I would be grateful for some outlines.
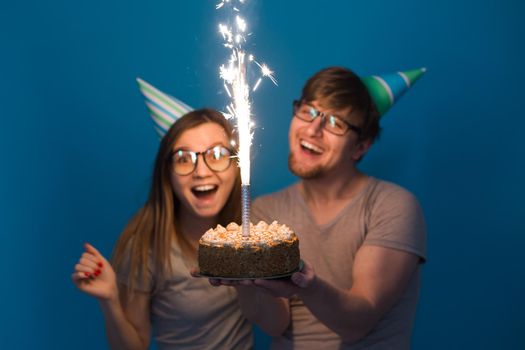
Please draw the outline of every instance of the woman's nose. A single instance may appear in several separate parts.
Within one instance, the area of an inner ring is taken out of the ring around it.
[[[192,174],[196,177],[205,177],[210,175],[211,171],[204,160],[204,155],[200,153],[197,157],[197,161],[194,173]],[[199,158],[200,155],[200,160]]]

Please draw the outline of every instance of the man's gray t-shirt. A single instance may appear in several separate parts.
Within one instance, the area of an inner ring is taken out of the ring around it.
[[[368,183],[334,219],[323,225],[316,224],[304,199],[297,183],[279,192],[261,197],[254,201],[252,208],[252,221],[256,223],[260,220],[270,222],[276,220],[291,227],[299,237],[301,258],[314,266],[317,275],[339,288],[350,289],[352,285],[352,271],[355,254],[362,245],[374,245],[403,251],[419,256],[424,263],[426,257],[426,231],[422,211],[415,197],[409,192],[394,184],[369,177]],[[298,297],[292,297],[290,301],[292,320],[286,332],[281,336],[272,338],[272,349],[410,349],[412,328],[419,292],[419,266],[404,293],[373,330],[364,338],[352,345],[342,343],[341,338],[317,320]]]

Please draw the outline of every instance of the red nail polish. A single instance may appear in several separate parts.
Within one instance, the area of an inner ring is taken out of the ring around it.
[[[98,265],[101,269],[103,267],[103,263],[102,262],[98,262],[97,266]]]
[[[101,271],[99,270],[97,270],[94,272],[95,276],[96,276],[100,275]]]
[[[90,273],[89,272],[85,272],[85,276],[88,277],[90,277]]]

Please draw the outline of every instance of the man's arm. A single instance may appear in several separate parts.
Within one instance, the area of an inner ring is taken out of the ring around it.
[[[308,308],[317,319],[340,336],[344,342],[353,343],[367,335],[400,297],[406,288],[419,263],[419,257],[406,252],[377,246],[365,245],[359,249],[354,260],[353,275],[353,286],[348,290],[337,288],[321,278],[315,275],[313,268],[306,262],[303,271],[294,274],[291,282],[287,286],[267,280],[257,280],[255,284],[278,295],[289,295],[296,291]]]

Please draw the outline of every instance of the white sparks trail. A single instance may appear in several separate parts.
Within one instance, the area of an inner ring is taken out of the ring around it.
[[[250,199],[249,187],[250,183],[250,150],[253,134],[251,116],[250,90],[255,91],[259,86],[263,77],[269,78],[276,86],[277,84],[274,73],[267,65],[258,63],[251,54],[247,54],[242,46],[246,41],[246,31],[249,23],[240,15],[240,7],[234,6],[235,1],[242,5],[246,0],[223,0],[215,6],[217,10],[230,7],[235,17],[231,22],[235,24],[234,28],[224,24],[219,24],[219,32],[224,41],[224,46],[231,50],[230,57],[227,63],[220,66],[219,73],[220,78],[224,80],[224,87],[231,101],[226,108],[229,113],[225,113],[226,117],[232,117],[236,118],[239,138],[238,164],[240,168],[242,188],[242,224],[244,237],[249,235]],[[248,67],[247,62],[254,62],[260,69],[260,76],[251,89],[247,77]]]

